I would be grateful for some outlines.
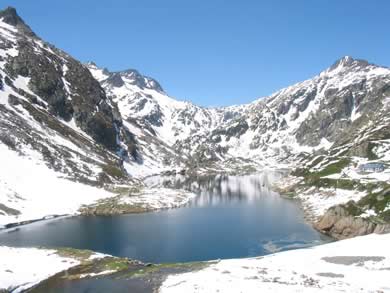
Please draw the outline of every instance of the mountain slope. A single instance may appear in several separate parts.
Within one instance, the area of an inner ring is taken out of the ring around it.
[[[272,163],[286,163],[296,161],[296,155],[321,149],[328,149],[333,145],[341,145],[345,139],[345,134],[350,133],[371,121],[378,119],[379,113],[387,113],[381,108],[389,95],[390,70],[347,57],[339,61],[333,66],[312,79],[302,82],[280,91],[269,97],[263,98],[243,107],[241,114],[237,117],[221,125],[210,134],[202,144],[206,143],[212,147],[216,145],[227,148],[226,155],[250,158],[254,157],[264,162],[270,159]]]
[[[106,92],[117,105],[123,118],[123,124],[135,134],[140,150],[139,165],[125,164],[125,168],[132,174],[136,175],[145,168],[145,175],[178,167],[180,169],[186,168],[190,153],[184,152],[177,152],[176,143],[197,135],[206,137],[211,129],[215,129],[223,116],[223,110],[203,108],[188,102],[177,101],[167,95],[157,81],[143,76],[135,70],[128,70],[120,72],[110,72],[106,69],[101,69],[91,62],[87,65],[94,77],[99,81]]]
[[[115,105],[85,67],[79,62],[67,54],[46,43],[36,36],[17,14],[13,7],[0,12],[0,155],[3,166],[0,170],[0,214],[6,222],[8,216],[22,220],[26,218],[35,218],[39,215],[66,214],[76,211],[82,203],[87,203],[103,197],[112,196],[109,192],[85,185],[100,187],[108,183],[129,182],[127,174],[121,169],[120,162],[121,158],[132,158],[127,155],[135,145],[132,134],[122,124],[122,119]]]
[[[279,91],[271,96],[260,99],[246,105],[212,109],[199,107],[189,103],[174,100],[164,93],[160,85],[154,80],[144,77],[134,70],[112,73],[105,69],[100,69],[93,64],[88,65],[90,70],[113,100],[117,102],[124,119],[134,127],[142,130],[132,129],[139,134],[143,131],[170,147],[177,153],[200,162],[205,162],[206,166],[215,161],[223,161],[240,157],[268,165],[288,165],[296,162],[302,154],[309,154],[346,144],[346,140],[357,142],[357,137],[352,137],[362,127],[379,120],[386,124],[385,119],[389,95],[390,69],[374,65],[362,60],[356,60],[350,57],[344,57],[315,77]],[[367,150],[351,148],[350,152],[366,152],[360,155],[367,155]],[[157,86],[144,87],[149,82]]]

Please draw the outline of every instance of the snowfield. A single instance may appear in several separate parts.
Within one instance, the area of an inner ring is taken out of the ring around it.
[[[305,218],[313,222],[317,221],[328,209],[332,207],[340,204],[344,204],[351,200],[357,201],[366,195],[366,193],[353,190],[349,190],[332,188],[321,188],[311,187],[305,190],[301,190],[295,194],[296,198],[299,200],[302,207],[305,213]],[[275,187],[280,190],[282,194],[285,193],[284,190],[289,190],[293,186],[299,183],[302,179],[301,177],[287,176],[276,182]]]
[[[116,194],[103,189],[90,186],[63,178],[64,174],[56,172],[47,167],[40,154],[31,150],[25,149],[25,154],[21,155],[10,149],[4,145],[0,143],[0,161],[4,167],[0,168],[0,203],[13,210],[13,214],[5,214],[0,208],[0,228],[12,223],[18,223],[26,221],[37,220],[60,215],[74,215],[79,213],[80,207],[87,205],[92,205],[103,199],[114,197]],[[190,200],[195,197],[195,194],[182,190],[163,188],[145,188],[140,193],[124,198],[122,203],[138,206],[150,210],[172,208],[184,205]]]
[[[261,292],[390,292],[390,234],[382,235],[371,234],[373,235],[363,236],[305,249],[287,251],[259,258],[224,260],[199,271],[169,276],[160,289],[159,293],[179,293],[186,292],[203,293],[221,292],[225,293],[234,292],[246,293]]]
[[[56,250],[51,250],[32,248],[15,248],[0,246],[0,291],[3,289],[14,293],[21,292],[58,273],[80,264],[80,261],[73,258],[62,257],[58,255]],[[104,255],[96,253],[91,256],[90,259],[104,257]]]
[[[4,215],[0,209],[0,228],[6,224],[39,219],[53,215],[63,215],[76,214],[81,205],[91,204],[100,199],[114,196],[114,194],[107,191],[72,181],[62,178],[63,174],[55,172],[47,167],[41,157],[41,154],[32,151],[22,156],[11,150],[3,144],[0,144],[0,161],[2,165],[0,169],[0,203],[19,212],[21,214],[8,215]]]
[[[305,192],[300,192],[297,196],[301,201],[303,208],[307,214],[316,219],[318,219],[325,214],[327,210],[336,205],[345,204],[352,200],[356,202],[368,194],[365,192],[361,192],[354,190],[349,190],[337,188],[338,189],[330,188],[318,188],[312,187]]]

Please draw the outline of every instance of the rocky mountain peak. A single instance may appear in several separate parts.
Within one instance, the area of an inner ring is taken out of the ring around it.
[[[123,80],[120,73],[109,73],[109,77],[104,81],[115,87],[119,87],[118,88],[123,86],[124,85],[124,81]],[[103,73],[105,73],[104,71],[103,69]]]
[[[154,90],[161,93],[164,93],[164,91],[160,84],[154,79],[143,75],[138,71],[134,69],[130,69],[119,71],[112,72],[105,68],[100,68],[93,62],[87,62],[85,65],[91,72],[96,79],[100,82],[108,85],[114,87],[122,87],[125,83],[139,87],[141,89],[149,89]]]
[[[145,76],[144,76],[134,69],[128,69],[123,71],[117,72],[114,74],[118,74],[132,83],[142,88],[152,89],[157,91],[160,92],[164,92],[162,87],[161,86],[157,81],[152,78]]]
[[[98,68],[96,63],[92,61],[89,61],[84,64],[89,68],[92,68],[97,69]]]
[[[352,65],[355,60],[353,57],[349,56],[345,56],[336,61],[337,64],[340,64],[344,66],[348,66]]]
[[[0,12],[0,19],[4,22],[10,25],[14,26],[18,29],[23,33],[32,37],[36,37],[35,33],[31,30],[31,29],[23,20],[18,14],[15,8],[11,7],[7,7],[7,8],[1,11]]]
[[[344,56],[335,62],[328,70],[328,72],[336,71],[340,71],[346,69],[350,69],[355,67],[359,67],[363,68],[369,65],[370,65],[368,61],[360,59],[355,59],[350,56]]]
[[[24,23],[17,13],[15,8],[11,7],[7,7],[5,10],[1,11],[0,12],[0,16],[3,20],[6,23],[15,26],[19,23],[22,22]]]

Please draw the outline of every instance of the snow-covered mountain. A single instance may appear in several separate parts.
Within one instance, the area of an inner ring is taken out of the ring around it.
[[[199,107],[187,102],[176,101],[163,92],[161,86],[152,79],[144,77],[134,70],[112,73],[105,69],[100,69],[93,64],[87,65],[92,73],[99,81],[110,97],[117,103],[126,125],[135,133],[139,133],[138,140],[141,144],[145,135],[159,139],[156,143],[162,143],[187,158],[196,158],[197,163],[202,162],[209,164],[215,161],[223,161],[240,157],[267,165],[288,165],[295,162],[303,153],[309,154],[343,145],[348,137],[351,143],[357,143],[356,137],[349,137],[363,126],[369,126],[377,120],[385,122],[388,104],[390,76],[390,69],[374,65],[362,60],[356,60],[350,57],[343,57],[332,66],[313,78],[281,90],[269,97],[265,97],[245,105],[212,109]],[[361,152],[364,157],[368,150],[354,149],[351,144],[350,152]]]
[[[28,218],[36,218],[40,215],[63,214],[73,213],[82,204],[110,195],[107,191],[98,188],[110,183],[129,182],[129,178],[119,164],[122,159],[129,160],[131,151],[135,146],[133,134],[123,126],[121,117],[117,108],[85,66],[64,52],[45,42],[33,33],[12,7],[0,12],[0,206],[0,226],[4,216],[17,216],[21,214]]]
[[[143,76],[135,70],[128,70],[120,72],[110,72],[106,69],[98,68],[93,62],[86,65],[105,90],[108,96],[117,104],[123,119],[123,124],[136,135],[139,148],[139,165],[124,164],[131,174],[138,174],[143,169],[146,174],[160,170],[172,169],[180,165],[184,168],[192,152],[178,151],[176,144],[196,136],[207,137],[212,129],[216,128],[222,121],[224,113],[223,109],[210,109],[197,106],[189,102],[179,101],[172,98],[165,93],[157,81],[148,77]]]

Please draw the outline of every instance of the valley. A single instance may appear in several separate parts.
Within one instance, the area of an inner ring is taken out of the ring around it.
[[[36,35],[11,6],[0,13],[0,177],[0,256],[13,253],[0,267],[0,292],[50,292],[66,288],[63,282],[85,289],[98,287],[99,282],[112,286],[114,276],[119,272],[118,292],[130,285],[140,292],[160,288],[160,292],[229,292],[229,282],[245,282],[249,291],[254,288],[281,290],[287,286],[309,291],[328,286],[342,290],[390,290],[384,279],[389,267],[388,242],[390,231],[390,69],[348,56],[343,57],[314,77],[247,104],[215,108],[203,107],[171,97],[158,82],[134,69],[114,72],[90,62],[84,64]],[[34,277],[27,271],[17,273],[30,253],[54,262]],[[311,259],[317,270],[314,274],[296,264],[287,271],[282,263],[305,257]],[[132,280],[133,271],[147,270],[152,266],[151,279]],[[220,285],[205,287],[201,284],[208,276],[220,280]],[[378,282],[374,285],[362,282],[358,277],[367,273]],[[72,247],[71,255],[61,255],[57,247]],[[61,276],[68,270],[73,271],[74,279]],[[378,246],[378,252],[364,248],[374,244]],[[159,269],[148,263],[163,263]],[[244,271],[259,271],[260,277]],[[353,267],[354,276],[344,267]],[[342,241],[325,244],[333,238]],[[331,282],[336,277],[347,281]],[[293,248],[305,248],[275,254]],[[145,289],[147,281],[154,285]],[[182,263],[196,262],[194,266]]]

